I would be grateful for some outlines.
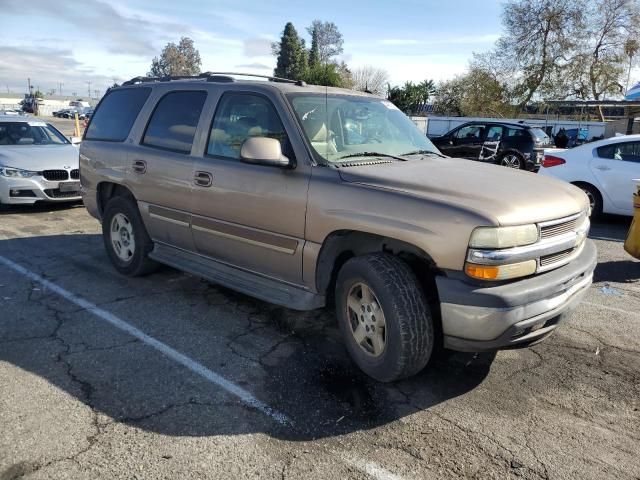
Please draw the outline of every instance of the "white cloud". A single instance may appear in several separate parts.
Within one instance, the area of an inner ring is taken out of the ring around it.
[[[262,56],[271,54],[271,48],[272,40],[265,38],[260,38],[253,37],[244,40],[243,50],[245,56],[250,57]]]

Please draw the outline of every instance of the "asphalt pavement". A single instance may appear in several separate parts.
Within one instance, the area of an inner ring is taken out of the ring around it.
[[[591,228],[600,255],[594,284],[573,317],[544,342],[531,348],[487,354],[445,353],[414,378],[393,384],[379,384],[360,373],[347,357],[331,310],[301,313],[270,305],[166,267],[144,279],[118,276],[105,255],[99,225],[80,205],[13,208],[0,216],[0,480],[19,478],[156,479],[160,478],[371,479],[525,478],[532,479],[640,479],[640,264],[621,249],[629,218],[608,217]]]

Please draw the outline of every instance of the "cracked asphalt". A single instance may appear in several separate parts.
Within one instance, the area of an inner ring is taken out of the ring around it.
[[[640,479],[640,265],[621,249],[629,219],[610,217],[592,227],[600,259],[593,287],[570,321],[544,342],[531,348],[480,355],[446,352],[417,377],[391,385],[378,384],[359,373],[348,359],[331,311],[299,313],[264,303],[168,268],[145,278],[128,279],[115,273],[104,252],[98,223],[79,205],[18,208],[0,214],[0,255],[99,307],[251,393],[255,397],[292,420],[283,425],[146,344],[11,268],[0,266],[0,479],[101,478],[115,479],[230,478],[296,479],[300,478],[399,479],[421,478]]]

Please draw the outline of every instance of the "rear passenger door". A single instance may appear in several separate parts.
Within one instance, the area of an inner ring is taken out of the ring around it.
[[[193,189],[193,172],[195,160],[191,152],[198,130],[199,121],[207,96],[206,91],[193,89],[167,91],[158,94],[157,101],[141,136],[139,144],[129,159],[130,166],[129,181],[139,202],[141,213],[152,240],[188,250],[194,250],[193,240],[190,226],[191,216],[190,211]]]
[[[633,215],[633,195],[635,191],[635,184],[634,179],[640,179],[640,142],[627,142],[623,143],[617,143],[597,148],[596,154],[592,159],[590,165],[591,170],[602,188],[603,194],[609,197],[615,208],[624,210],[629,215]]]
[[[275,93],[253,93],[237,91],[226,91],[217,103],[203,157],[196,161],[192,224],[195,246],[199,253],[231,265],[296,284],[302,284],[302,262],[307,194],[311,168],[302,152],[298,151],[303,161],[298,161],[295,169],[289,169],[245,163],[240,160],[240,151],[243,141],[252,136],[272,137],[280,141],[284,155],[294,160],[296,156],[290,137],[296,130],[289,114]]]

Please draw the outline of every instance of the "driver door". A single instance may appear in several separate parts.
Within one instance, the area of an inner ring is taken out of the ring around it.
[[[196,161],[194,176],[194,199],[192,209],[192,226],[194,242],[198,253],[228,264],[296,284],[302,284],[302,254],[304,239],[307,193],[312,168],[306,161],[299,161],[294,169],[245,163],[240,160],[240,151],[243,141],[252,136],[263,136],[280,140],[283,154],[295,161],[296,155],[289,140],[289,132],[295,131],[292,125],[282,121],[288,119],[277,98],[268,98],[268,94],[228,91],[221,96],[215,110],[204,155]]]

